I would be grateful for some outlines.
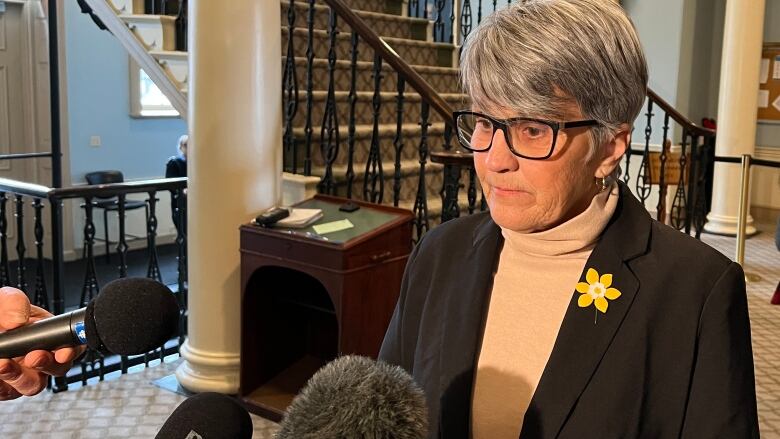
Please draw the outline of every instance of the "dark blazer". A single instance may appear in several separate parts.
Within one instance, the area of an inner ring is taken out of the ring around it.
[[[740,266],[699,241],[652,220],[642,205],[622,183],[617,209],[586,264],[581,281],[589,267],[613,275],[613,285],[623,293],[594,324],[594,307],[579,308],[573,284],[572,297],[553,349],[524,419],[521,438],[601,439],[622,438],[758,438],[758,427],[750,330],[743,271]],[[469,438],[472,390],[494,273],[503,242],[499,227],[485,213],[454,220],[431,230],[412,252],[404,276],[400,298],[381,350],[380,358],[405,368],[425,390],[430,413],[431,438]],[[523,349],[523,339],[518,339],[517,350]]]
[[[165,178],[187,177],[187,163],[183,156],[177,155],[169,158],[166,164]],[[171,207],[172,221],[178,230],[181,226],[186,232],[186,218],[181,218],[181,217],[176,209],[179,202],[183,204],[179,207],[183,210],[186,206],[186,198],[178,199],[174,191],[171,191]]]

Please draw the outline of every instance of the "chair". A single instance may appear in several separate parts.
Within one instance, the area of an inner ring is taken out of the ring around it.
[[[104,223],[104,236],[106,251],[106,261],[110,263],[110,244],[107,219],[109,211],[118,211],[119,207],[117,195],[110,197],[96,197],[92,206],[103,209]],[[108,170],[106,171],[98,171],[87,173],[85,177],[89,185],[96,185],[118,183],[124,182],[123,173],[117,170]],[[132,200],[125,200],[125,211],[143,208],[145,209],[145,217],[147,221],[149,216],[148,209],[148,205],[146,201]]]

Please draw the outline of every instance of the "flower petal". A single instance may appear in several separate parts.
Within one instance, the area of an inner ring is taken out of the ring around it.
[[[605,293],[605,297],[611,300],[614,300],[620,297],[622,293],[618,290],[615,288],[608,288]]]
[[[612,274],[605,274],[600,277],[600,283],[602,283],[603,284],[605,288],[609,288],[611,286],[612,282]]]
[[[578,306],[584,308],[589,306],[592,304],[593,300],[592,296],[589,294],[583,294],[579,297],[578,302]]]
[[[586,275],[586,280],[590,285],[597,283],[599,280],[599,276],[598,272],[594,269],[593,268],[589,268]]]
[[[583,294],[588,293],[590,287],[588,283],[583,282],[579,282],[576,286],[576,291]]]
[[[608,300],[603,297],[599,297],[595,299],[595,305],[597,309],[603,313],[606,313],[608,306]]]

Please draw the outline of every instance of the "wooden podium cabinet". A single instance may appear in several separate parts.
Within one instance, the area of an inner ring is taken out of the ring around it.
[[[316,225],[348,218],[353,225],[352,229],[321,235],[314,233],[313,228],[293,229],[243,225],[240,230],[242,300],[241,305],[241,363],[239,395],[250,410],[277,423],[293,398],[316,370],[339,355],[354,354],[376,357],[397,301],[404,268],[412,246],[412,213],[407,210],[359,202],[360,209],[350,214],[337,209],[348,200],[319,195],[294,207],[322,209],[324,215]]]

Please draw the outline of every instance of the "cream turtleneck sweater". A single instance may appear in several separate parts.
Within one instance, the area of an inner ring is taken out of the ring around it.
[[[598,239],[615,210],[619,196],[618,185],[613,185],[610,189],[597,194],[583,213],[556,227],[539,233],[520,233],[501,228],[505,240],[493,285],[475,380],[472,404],[472,438],[477,439],[517,439],[521,430],[523,419],[550,355],[566,311],[588,258]]]

